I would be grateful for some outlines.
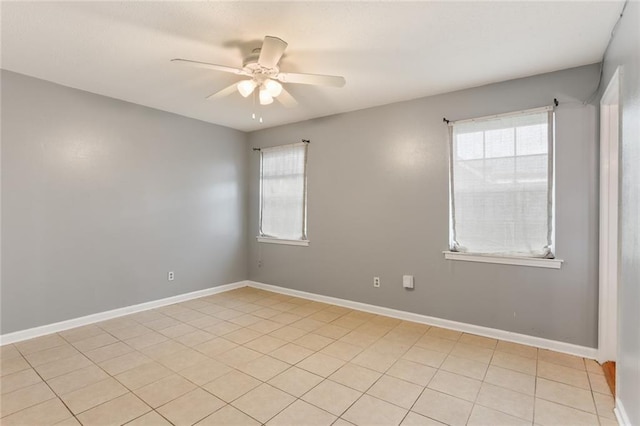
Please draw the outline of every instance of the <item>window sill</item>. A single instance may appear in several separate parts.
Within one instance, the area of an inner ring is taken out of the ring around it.
[[[464,253],[447,251],[443,251],[446,260],[450,260],[476,262],[501,264],[522,266],[546,268],[556,269],[560,269],[563,262],[563,260],[557,259],[549,259],[528,257],[516,257],[489,255],[470,253]]]
[[[283,245],[302,246],[309,246],[309,240],[292,240],[275,238],[256,236],[258,242],[262,243],[279,244]]]

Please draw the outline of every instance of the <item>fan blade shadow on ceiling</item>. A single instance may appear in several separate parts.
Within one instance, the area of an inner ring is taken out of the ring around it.
[[[263,41],[262,39],[244,40],[236,39],[232,39],[222,43],[222,47],[232,49],[237,49],[241,55],[242,58],[246,58],[248,56],[253,53],[253,50],[262,46]],[[241,66],[242,64],[237,65]]]

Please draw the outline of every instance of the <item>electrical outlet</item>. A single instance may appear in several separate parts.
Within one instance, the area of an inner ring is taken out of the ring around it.
[[[168,282],[169,281],[173,281],[175,278],[174,272],[173,271],[169,271],[167,275]]]
[[[380,286],[380,278],[378,277],[374,277],[373,280],[373,286],[377,288],[381,287]]]

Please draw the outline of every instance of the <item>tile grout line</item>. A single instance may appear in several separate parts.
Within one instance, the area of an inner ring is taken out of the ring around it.
[[[587,372],[587,381],[588,379],[589,386],[591,393],[592,400],[598,421],[598,425],[602,426],[602,422],[600,416],[597,404],[595,399],[595,395],[591,381],[591,377],[590,377],[588,369],[586,367],[586,363],[583,358],[583,363]]]
[[[385,376],[387,371],[398,361],[396,360],[392,365],[383,372],[382,372],[380,377],[373,382],[357,399],[346,409],[343,412],[338,418],[342,419],[342,416],[365,395],[368,395],[375,398],[374,396],[367,393],[381,378]],[[415,345],[415,341],[414,344],[410,346],[397,358],[402,360],[402,356],[407,354],[406,353]],[[425,331],[416,341],[416,342],[425,335],[426,335],[427,331],[433,327],[429,326],[428,327]],[[390,330],[377,340],[375,341],[377,342],[382,339],[392,331],[394,329]],[[406,410],[406,408],[402,407],[400,407],[392,402],[383,400],[384,401],[398,407]],[[410,411],[410,408],[405,414],[402,418],[401,423]],[[371,347],[375,342],[365,348],[365,350],[371,348]],[[425,388],[426,390],[426,384],[425,386],[420,394],[420,397],[424,391]],[[413,408],[413,406],[419,397],[418,397],[412,406]],[[379,371],[371,369],[373,371],[379,372]],[[360,367],[365,368],[367,367],[360,366]],[[360,352],[360,353],[364,352],[364,350]],[[432,380],[433,376],[432,377],[429,382]],[[350,387],[347,385],[343,385],[348,387]],[[397,326],[393,328],[397,328]],[[435,372],[434,375],[435,377]]]
[[[198,312],[206,317],[214,318],[220,322],[227,322],[231,324],[235,324],[239,326],[238,330],[246,329],[249,330],[253,330],[250,327],[254,323],[247,325],[238,324],[231,321],[235,318],[238,318],[247,315],[252,315],[251,313],[261,309],[258,309],[246,312],[241,309],[233,309],[250,304],[254,304],[257,306],[262,306],[265,308],[283,303],[288,303],[286,302],[294,297],[281,300],[276,303],[268,305],[264,305],[257,303],[261,300],[269,299],[270,297],[265,295],[265,297],[251,300],[243,299],[239,297],[231,300],[237,300],[232,302],[225,302],[225,306],[221,304],[219,305],[213,302],[206,302],[218,307],[224,308],[221,310],[234,310],[243,314],[226,320],[205,313],[200,311],[196,308],[192,308],[185,303],[189,302],[193,302],[199,299],[194,299],[193,301],[181,302],[171,305],[164,307],[151,310],[159,314],[178,322],[175,326],[183,325],[187,325],[194,328],[194,332],[199,331],[207,332],[204,327],[194,326],[188,321],[181,319],[178,314],[180,313],[179,310],[175,311],[171,309],[171,312],[166,312],[168,307],[173,306],[178,306],[186,310],[190,310],[194,312]],[[260,335],[250,339],[238,345],[237,347],[242,347],[248,349],[250,348],[244,346],[259,338],[263,336],[270,336],[274,332],[280,329],[288,326],[300,330],[305,333],[301,336],[294,340],[287,340],[284,346],[291,344],[302,346],[296,343],[296,342],[302,338],[311,334],[315,334],[318,329],[323,327],[327,325],[332,325],[333,322],[343,318],[347,316],[353,312],[359,312],[356,310],[351,309],[347,311],[327,322],[313,319],[312,316],[329,308],[333,305],[327,304],[322,304],[326,306],[324,306],[319,310],[309,312],[301,314],[291,314],[299,317],[299,319],[292,322],[286,324],[280,323],[280,327],[267,333],[260,331],[254,330],[258,332]],[[336,420],[341,419],[344,414],[356,403],[361,400],[363,395],[368,395],[376,399],[380,399],[376,397],[368,394],[372,387],[376,385],[380,380],[383,376],[387,375],[387,373],[399,360],[404,359],[403,356],[410,350],[415,347],[421,347],[416,345],[417,342],[426,335],[428,334],[428,330],[432,327],[429,327],[425,332],[421,333],[419,337],[410,344],[407,344],[407,348],[402,353],[398,355],[392,354],[393,358],[395,358],[394,362],[382,372],[376,370],[375,369],[376,373],[380,373],[380,377],[377,378],[366,390],[362,391],[352,388],[348,385],[342,385],[352,389],[354,389],[362,394],[347,408],[338,416]],[[309,371],[305,369],[296,365],[302,362],[306,359],[316,354],[321,353],[323,349],[324,349],[331,344],[342,341],[348,343],[342,340],[342,338],[350,333],[355,332],[361,327],[366,324],[371,324],[371,319],[382,315],[375,315],[375,314],[366,320],[353,328],[349,328],[347,333],[336,339],[332,337],[326,336],[322,336],[328,338],[332,340],[332,343],[329,344],[322,347],[317,350],[306,348],[312,352],[301,359],[295,364],[291,364],[284,370],[280,372],[266,381],[253,377],[259,381],[261,385],[266,384],[279,390],[279,391],[283,391],[281,389],[277,388],[269,383],[268,381],[289,370],[293,367],[301,368],[303,371]],[[381,335],[371,335],[372,338],[376,338],[372,342],[363,347],[358,345],[360,351],[355,355],[348,360],[346,360],[339,358],[343,364],[337,369],[326,377],[322,377],[322,381],[302,395],[303,396],[322,383],[327,380],[333,381],[330,376],[347,364],[351,364],[353,360],[365,351],[371,349],[376,352],[379,352],[371,347],[383,340],[390,335],[393,331],[398,329],[405,321],[400,320],[400,322],[391,328]],[[142,322],[133,318],[130,318],[132,321],[148,330],[148,333],[143,333],[142,335],[134,336],[129,339],[128,340],[143,336],[147,334],[156,333],[161,334],[167,338],[167,341],[172,341],[182,345],[185,348],[196,352],[205,356],[205,357],[214,361],[218,360],[216,358],[205,353],[201,352],[193,346],[183,343],[178,339],[184,335],[189,334],[189,333],[179,335],[172,337],[164,335],[161,331],[172,326],[170,326],[156,330],[146,326],[146,322]],[[108,329],[102,328],[101,326],[97,326],[102,332],[116,339],[116,342],[111,343],[94,348],[90,349],[93,350],[108,346],[111,344],[122,343],[133,351],[129,353],[136,353],[146,355],[139,350],[133,347],[125,340],[120,339],[110,332],[116,330],[120,330],[126,328],[126,324],[125,326],[115,329],[110,328]],[[51,387],[47,381],[43,379],[41,375],[35,369],[31,363],[27,360],[19,349],[16,346],[15,348],[20,355],[30,367],[38,376],[42,381],[46,383],[48,387],[58,399],[62,401],[63,405],[66,407],[73,417],[77,419],[77,417],[69,408],[64,401],[61,400],[61,398]],[[439,367],[435,369],[435,373],[433,375],[425,385],[419,395],[408,410],[403,419],[405,419],[408,414],[414,407],[417,402],[424,393],[435,376],[439,371],[448,371],[441,368],[443,363],[440,363]],[[299,328],[291,324],[304,320],[305,319],[312,319],[312,320],[324,323],[318,327],[311,329],[303,328]],[[539,360],[538,354],[540,349],[536,348],[536,366],[534,378],[534,422],[535,420],[535,401],[537,398],[537,388]],[[120,382],[116,377],[111,375],[98,364],[91,359],[89,359],[91,365],[95,365],[99,369],[104,372],[105,372],[108,377],[114,379],[126,389],[130,392],[136,395],[134,391],[127,386]],[[217,398],[215,395],[205,389],[201,386],[195,383],[180,374],[182,371],[190,367],[189,366],[177,371],[170,368],[172,374],[176,374],[183,378],[190,383],[194,384],[196,387],[196,389],[201,389]],[[592,389],[591,379],[588,371],[586,372],[591,394],[591,398],[594,405],[595,410],[595,414],[598,418],[599,423],[600,421],[600,416],[598,414],[597,407],[595,403],[595,396],[593,388]],[[54,333],[51,335],[56,335],[73,348],[86,359],[88,358],[86,354],[78,349],[74,344],[74,342],[72,342],[60,334],[58,333]],[[497,346],[494,346],[493,351],[488,363],[484,373],[481,381],[480,379],[481,384],[486,383],[485,380],[488,372],[488,368],[491,367],[493,359],[497,351]],[[276,316],[282,314],[288,313],[301,307],[306,304],[297,304],[297,307],[293,307],[286,310],[278,310],[279,314],[274,315]],[[577,408],[570,406],[564,404],[556,401],[552,401],[554,404],[558,404],[566,407],[593,415],[593,413]],[[294,398],[293,402],[285,407],[272,417],[268,421],[272,419],[283,411],[302,398],[292,395]],[[200,343],[202,343],[219,338],[223,338],[228,334],[232,333],[236,330],[219,335],[215,333],[210,334],[215,337]],[[272,351],[267,353],[259,351],[260,357],[268,356],[272,358],[271,353],[275,351],[280,348],[277,348]],[[217,410],[207,415],[203,419],[213,414],[224,407],[228,405],[232,405],[231,403],[227,403],[224,400],[225,404]],[[472,403],[472,410],[475,405],[481,405],[476,403],[479,396],[479,391],[475,397]],[[464,334],[474,335],[469,333],[463,333],[457,338],[459,339],[454,340],[455,344],[464,343],[459,341]],[[576,388],[577,389],[583,389],[563,382],[556,382],[555,380],[551,379],[554,383],[558,383]],[[383,399],[381,400],[392,405],[406,410],[406,408],[399,406],[392,402]],[[87,411],[119,397],[119,396],[110,400],[109,400],[83,411],[83,413]],[[90,336],[84,339],[78,339],[75,343],[95,337],[96,337],[100,334],[94,336]],[[451,354],[452,350],[451,348],[448,352],[444,352],[445,354],[445,361]],[[227,365],[233,370],[246,374],[238,368],[231,366]],[[182,395],[177,397],[172,400],[165,403],[161,407],[181,397]],[[240,398],[250,392],[250,390],[233,400],[234,401]],[[152,411],[158,412],[153,408],[150,409],[152,410],[145,413],[138,417],[145,415]],[[150,360],[147,364],[153,362],[158,363],[158,361],[154,359],[150,359]],[[563,367],[566,365],[552,362],[554,365],[558,365]],[[507,368],[507,370],[521,373],[520,371]],[[28,408],[33,407],[29,406],[17,411],[16,413]],[[584,367],[585,363],[584,358],[580,358]],[[521,393],[519,391],[507,388],[512,391],[517,393]],[[54,348],[58,346],[53,346],[55,347],[42,349],[42,351]],[[103,362],[119,357],[118,356],[102,361]],[[121,373],[131,370],[139,366],[134,367],[126,370]],[[56,376],[50,379],[56,378],[71,372]],[[369,368],[358,364],[353,364],[365,368]],[[159,379],[151,383],[152,384],[163,379]],[[103,323],[109,322],[114,320],[110,320],[108,321],[104,321]],[[328,413],[334,415],[326,411],[318,407],[320,409]],[[87,385],[79,389],[86,387],[92,385]],[[137,314],[132,314],[131,317],[135,316]],[[406,381],[400,378],[395,379]],[[261,317],[261,321],[266,319]],[[202,310],[207,307],[201,307]],[[470,359],[465,357],[461,357],[465,359]],[[211,297],[212,296],[207,296],[203,298]],[[128,316],[124,317],[125,321]],[[284,393],[289,394],[288,392],[284,391]],[[176,314],[175,318],[172,314]],[[456,373],[452,373],[452,374],[460,375]],[[462,377],[466,377],[465,375],[461,375]],[[197,319],[193,319],[195,320],[190,321],[197,321]],[[323,353],[326,356],[332,356],[325,354]],[[217,380],[217,378],[212,380],[212,381]],[[161,366],[165,364],[160,363]],[[316,373],[310,372],[314,375]],[[222,353],[228,352],[227,350]],[[242,412],[246,415],[249,414]],[[383,325],[377,324],[383,327]],[[41,351],[35,351],[36,353]],[[56,360],[50,362],[56,362]],[[504,366],[499,368],[505,368]],[[394,375],[389,377],[395,377]],[[507,413],[505,413],[511,415],[513,414]],[[185,316],[180,316],[183,318]],[[425,365],[420,363],[418,364]],[[134,419],[129,421],[136,420]],[[270,292],[266,292],[267,294]],[[161,308],[165,308],[164,310]],[[201,421],[202,419],[198,420]]]
[[[200,389],[204,391],[218,399],[224,403],[224,405],[216,410],[208,414],[202,418],[197,421],[201,421],[225,407],[229,405],[230,405],[237,409],[236,407],[232,405],[232,402],[240,398],[248,393],[255,388],[249,390],[241,395],[240,395],[234,399],[230,402],[223,400],[206,389],[205,390],[204,385],[208,384],[216,380],[220,377],[224,377],[224,374],[223,375],[213,379],[210,381],[202,385],[198,385],[198,384],[181,375],[180,375],[182,378],[196,386],[196,389]],[[172,422],[159,412],[158,409],[172,402],[193,391],[192,389],[191,391],[189,391],[184,394],[180,395],[173,399],[155,408],[151,407],[153,411],[157,412],[160,416],[164,418],[171,423],[173,423]],[[214,361],[218,361],[217,360],[210,356],[190,347],[186,345],[184,346],[188,348],[197,351],[197,352],[202,354],[208,358]],[[181,371],[191,367],[192,366],[187,366],[189,367],[186,367],[182,370],[177,371],[170,369],[168,370],[171,370],[173,374],[177,374],[179,375]],[[236,368],[232,366],[226,365],[229,367],[233,370],[241,373],[246,374]],[[151,385],[160,381],[164,379],[165,378],[162,378],[157,380],[146,385],[145,386]],[[240,410],[242,413],[252,418],[260,423],[262,423],[248,414]],[[122,384],[126,388],[130,390],[133,394],[137,396],[137,395],[134,390],[129,389],[126,385]],[[266,383],[259,379],[254,377],[257,380],[261,382],[261,384],[265,384]],[[170,341],[176,341],[175,339],[167,336]],[[216,337],[221,337],[227,334],[229,334],[233,332],[233,331],[230,332]],[[240,344],[236,347],[244,347],[244,344]],[[181,322],[183,324],[187,324],[186,322],[176,319],[177,320]],[[159,330],[156,330],[157,333],[166,328],[163,328]],[[252,339],[244,343],[248,343],[251,341],[256,339]],[[158,363],[157,359],[152,361]],[[174,318],[173,316],[167,315],[169,317]],[[117,380],[119,380],[115,377],[112,377]],[[162,365],[162,362],[158,364]],[[125,371],[125,372],[130,370],[132,369],[130,369]],[[162,342],[161,342],[157,344],[164,343]],[[171,327],[170,325],[169,327],[165,327],[167,328]],[[223,321],[227,321],[225,320],[220,320]],[[171,306],[173,305],[169,305],[167,306]],[[198,299],[193,299],[196,300]],[[197,328],[199,327],[194,327]],[[245,328],[247,327],[242,327]],[[149,345],[152,346],[154,345]],[[227,352],[229,351],[224,351]]]
[[[154,410],[148,403],[140,398],[130,389],[124,384],[119,381],[116,377],[112,375],[108,372],[100,365],[87,357],[82,351],[81,354],[91,361],[93,365],[102,371],[110,378],[114,379],[115,381],[126,389],[127,389],[128,393],[132,393],[135,397],[143,402],[151,410],[142,414],[140,417]],[[127,394],[123,394],[115,397],[109,400],[96,405],[89,408],[81,412],[76,415],[72,412],[76,418],[81,414],[112,401]],[[130,347],[129,345],[128,345],[117,337],[113,335],[108,331],[97,325],[95,325],[99,328],[116,339],[120,342]],[[84,389],[95,384],[101,382],[98,381],[74,390],[69,393]],[[73,346],[73,344],[67,340],[64,336],[61,335],[59,336]],[[64,402],[62,399],[62,395],[58,395],[54,390],[54,392],[58,397],[58,398]],[[127,423],[128,423],[136,419],[130,419]],[[57,376],[55,377],[61,377],[65,374]],[[132,350],[137,352],[133,347]],[[128,369],[124,371],[129,371]],[[70,373],[65,373],[66,375]],[[102,346],[103,347],[109,344]],[[118,357],[114,357],[113,359]],[[96,349],[98,348],[93,348]],[[132,367],[135,368],[137,367]],[[74,370],[77,371],[79,370]],[[66,402],[65,405],[66,407]]]
[[[371,347],[372,345],[380,340],[394,329],[398,327],[397,326],[390,330],[386,333],[380,338],[374,342],[370,344],[360,351],[358,355],[356,355],[350,360],[345,362],[342,366],[337,369],[328,376],[322,379],[323,380],[313,387],[306,392],[300,397],[297,399],[302,399],[301,397],[307,394],[324,382],[328,380],[339,385],[343,386],[361,393],[361,394],[357,399],[338,415],[336,421],[332,422],[335,423],[339,419],[343,419],[342,416],[358,401],[365,395],[367,391],[377,383],[385,374],[391,367],[380,374],[382,375],[364,391],[360,391],[359,389],[355,389],[348,385],[336,382],[329,377],[342,368],[347,364],[351,363],[352,360],[360,354]],[[325,411],[327,411],[319,407],[314,404],[310,403],[312,405]],[[407,349],[402,353],[404,354],[410,349]],[[335,319],[343,318],[346,314],[338,318]],[[379,371],[370,369],[370,370],[375,371],[379,374]],[[315,374],[315,373],[305,370],[310,373]],[[300,368],[304,370],[305,369],[301,367],[297,367]],[[388,400],[384,402],[390,403]],[[320,351],[316,351],[317,354]],[[345,361],[342,358],[341,361]],[[359,366],[363,368],[367,367]],[[303,400],[303,402],[309,402]],[[392,403],[394,406],[398,406]],[[331,413],[329,414],[336,415]],[[403,409],[403,407],[399,407]],[[339,340],[334,340],[337,341]],[[357,365],[359,364],[354,364]]]
[[[272,385],[267,381],[262,383],[274,388],[285,393],[290,396],[294,397],[294,401],[284,407],[265,422],[264,423],[259,421],[259,423],[264,424],[268,423],[270,421],[284,411],[289,407],[299,400],[302,400],[302,402],[309,404],[309,403],[296,396],[289,393]],[[285,370],[268,379],[268,381],[287,371],[294,367],[301,369],[309,373],[314,374],[316,373],[311,372],[300,367],[296,367],[299,363],[319,352],[320,351],[315,351],[310,354],[304,357],[295,364],[290,364],[288,368]],[[323,380],[303,394],[302,396],[309,392],[316,387],[326,380],[328,379],[323,377]],[[244,394],[240,396],[232,401],[235,401],[253,390],[257,388],[257,387],[248,391]],[[264,356],[270,356],[271,353],[279,349],[277,348],[267,354],[260,353]],[[324,411],[331,415],[335,415],[323,409],[312,404],[311,405]],[[243,347],[248,343],[259,338],[258,336],[256,339],[253,339],[241,345]],[[293,340],[282,346],[287,346],[287,344],[295,344]],[[312,314],[307,315],[301,318],[309,318]],[[307,331],[307,335],[313,332],[313,331],[302,330]],[[243,412],[245,414],[252,418],[256,419],[248,414]],[[342,315],[337,318],[340,318],[345,315]],[[282,325],[284,326],[279,328],[282,328],[288,325]],[[286,363],[286,362],[278,359],[278,360]],[[235,405],[234,408],[239,409]],[[337,415],[336,421],[339,417]],[[247,374],[241,371],[239,371],[242,373]],[[277,359],[273,357],[271,358]],[[228,404],[231,405],[231,403]]]
[[[150,406],[147,402],[143,400],[136,394],[134,390],[130,388],[123,383],[118,380],[116,376],[112,375],[108,372],[101,366],[97,363],[89,359],[93,364],[95,366],[101,370],[110,378],[112,378],[126,389],[127,389],[128,393],[132,393],[135,397],[143,401],[143,403],[149,407],[150,411],[143,413],[140,417],[152,411],[157,411],[156,409]],[[130,346],[123,340],[122,340],[110,333],[110,331],[103,328],[98,325],[100,323],[96,323],[96,326],[102,330],[105,333],[109,334],[120,342],[131,348],[133,352],[140,353],[138,350]],[[124,395],[121,395],[91,407],[77,414],[79,415],[92,409],[98,407],[114,400]],[[49,387],[57,398],[61,400],[66,407],[68,408],[61,395],[54,391],[44,379],[42,379]],[[69,344],[74,347],[74,349],[78,350],[73,344],[73,343],[69,341],[63,336],[58,333],[54,333],[59,337]],[[95,384],[100,381],[93,383],[74,390],[72,392],[86,388]],[[160,406],[163,406],[177,399],[186,394],[186,393],[174,398],[174,399],[163,404]],[[117,374],[124,373],[128,371],[132,370],[144,364],[125,370]],[[183,377],[186,380],[193,384],[198,388],[200,388],[200,386]],[[165,378],[162,378],[148,384],[157,383]],[[158,363],[157,361],[152,359],[153,360],[145,364],[149,364],[153,362]],[[174,375],[180,373],[170,369]],[[54,377],[49,380],[59,377],[69,373],[67,373]],[[69,409],[73,416],[77,418],[77,416]],[[86,355],[80,351],[81,356],[82,354],[86,359]],[[118,356],[114,357],[109,359],[114,359],[118,357]],[[101,346],[101,347],[108,346],[109,344]],[[33,370],[38,374],[36,370],[32,367]],[[135,420],[134,418],[128,422]],[[175,340],[170,338],[169,338],[169,340]],[[158,412],[163,418],[163,416]],[[134,320],[132,321],[139,322]],[[101,348],[99,347],[94,349]],[[134,338],[136,337],[138,336],[134,336]],[[29,361],[25,359],[27,362]],[[161,363],[158,364],[162,365]],[[206,391],[209,393],[211,392]],[[108,361],[109,360],[103,360]],[[203,389],[205,391],[207,390]],[[149,345],[152,346],[154,345]],[[56,361],[51,361],[54,362]],[[79,370],[74,370],[77,371]]]
[[[488,363],[485,371],[482,378],[480,387],[472,404],[472,406],[468,416],[465,422],[466,425],[469,421],[476,405],[483,406],[477,402],[479,396],[482,389],[483,384],[486,383],[486,376],[494,358],[498,343],[496,338],[496,345],[493,347],[491,356]]]
[[[231,402],[227,403],[227,405],[231,405],[235,408],[242,412],[246,415],[252,418],[262,424],[266,424],[266,423],[274,418],[296,402],[296,401],[301,400],[301,398],[291,394],[268,383],[268,381],[289,370],[294,367],[301,369],[308,372],[312,374],[316,374],[311,372],[300,367],[296,367],[297,365],[298,364],[311,356],[319,352],[320,351],[315,351],[310,354],[304,357],[295,364],[289,364],[289,367],[281,372],[270,378],[266,381],[262,381],[262,380],[255,377],[256,376],[250,376],[262,382],[261,383],[261,384],[265,384],[276,389],[285,393],[291,396],[295,399],[292,402],[284,407],[265,422],[261,422],[257,419],[256,419],[249,414],[244,412],[233,405],[232,402],[233,402],[239,399],[255,389],[260,385],[257,386],[249,390],[245,393],[232,400]],[[238,346],[244,347],[248,343],[255,340],[263,336],[259,336],[244,343]],[[266,354],[260,352],[262,356],[270,356],[271,353],[279,349],[280,348],[277,348],[272,351]],[[228,366],[230,367],[241,373],[246,374],[240,370],[232,366]],[[289,342],[281,346],[285,346],[288,344],[295,344],[294,341],[287,341]],[[316,407],[326,412],[331,415],[335,415],[319,407]],[[310,314],[301,318],[305,319],[309,317],[314,314]],[[312,389],[314,388],[328,378],[323,378],[323,380],[316,385]],[[309,331],[301,329],[301,330],[306,331],[308,335],[314,331]],[[284,327],[288,325],[282,325],[282,327],[278,328],[279,329]],[[266,333],[262,335],[270,335],[270,333]],[[205,417],[205,418],[209,416],[214,413],[210,413],[210,414]],[[342,315],[337,318],[340,318],[345,315]],[[302,400],[302,402],[309,403],[303,400]],[[278,359],[278,360],[286,363],[286,362]],[[311,389],[305,393],[305,394],[309,392]],[[211,380],[214,381],[218,379],[216,379]],[[224,335],[229,334],[228,332]],[[272,357],[272,358],[277,359],[277,358]],[[292,327],[295,328],[297,327]],[[296,341],[298,340],[297,338]]]
[[[74,418],[80,423],[75,414],[67,405],[65,401],[53,390],[49,384],[34,367],[28,359],[24,355],[20,350],[20,349],[16,347],[20,355],[30,367],[38,376],[41,380],[49,389],[53,393],[54,397],[45,401],[42,401],[38,403],[22,409],[10,414],[4,417],[7,417],[11,415],[16,414],[24,410],[31,408],[44,402],[46,402],[54,398],[59,400],[65,407],[71,415]],[[67,340],[63,338],[63,340]]]
[[[428,390],[428,386],[431,382],[439,369],[439,367],[436,371],[425,385],[420,393],[403,418],[401,422],[402,423],[411,412],[414,412],[413,409],[424,393],[427,388]],[[416,412],[417,414],[422,415],[422,414]],[[425,416],[426,417],[427,417],[431,419],[431,417]],[[438,420],[434,419],[432,420],[436,421]]]

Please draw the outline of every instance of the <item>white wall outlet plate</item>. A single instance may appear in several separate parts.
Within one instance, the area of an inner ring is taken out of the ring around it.
[[[380,278],[378,277],[374,277],[373,282],[373,286],[377,288],[380,287]]]
[[[413,289],[414,287],[414,276],[410,275],[404,275],[403,278],[403,288],[409,289]]]
[[[173,281],[175,278],[174,272],[173,271],[169,271],[171,272],[168,272],[167,277],[168,281]]]

